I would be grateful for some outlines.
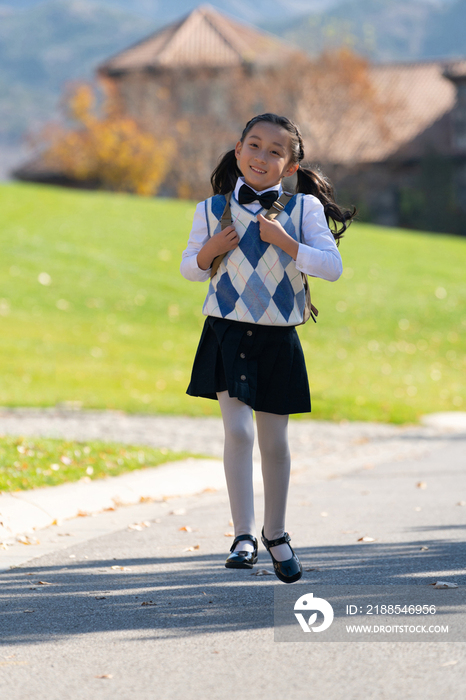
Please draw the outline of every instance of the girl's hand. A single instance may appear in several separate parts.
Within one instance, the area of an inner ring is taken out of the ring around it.
[[[237,247],[239,243],[239,237],[235,230],[234,226],[230,225],[210,238],[209,239],[198,254],[197,258],[197,262],[200,269],[207,270],[211,267],[214,258]]]
[[[216,234],[209,240],[213,242],[215,250],[214,257],[223,253],[225,253],[237,247],[239,243],[239,237],[233,225],[231,225]]]
[[[257,219],[260,226],[260,237],[262,241],[272,244],[280,248],[290,255],[295,260],[299,249],[297,241],[290,236],[279,222],[275,220],[269,220],[259,213]]]

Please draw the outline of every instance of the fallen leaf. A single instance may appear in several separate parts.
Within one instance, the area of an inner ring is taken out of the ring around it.
[[[213,487],[208,487],[204,489],[203,489],[202,493],[217,492],[215,491],[219,490]]]
[[[154,501],[154,498],[149,496],[141,496],[139,500],[139,503],[149,503]]]
[[[151,601],[145,601],[141,603],[141,606],[155,606],[158,604]]]
[[[431,585],[437,589],[449,589],[458,588],[458,585],[454,583],[446,582],[442,581],[438,581],[432,584],[428,584]]]
[[[8,548],[8,544],[4,542],[3,542],[1,543],[0,544],[0,549],[7,550]]]
[[[425,482],[421,481],[416,484],[417,488],[424,489],[428,488],[427,487],[427,484]]]
[[[180,531],[192,532],[192,528],[189,526],[183,526],[179,528],[179,532]]]
[[[180,509],[176,509],[169,511],[169,515],[183,515],[187,512],[185,508],[178,508]]]
[[[95,678],[100,679],[109,679],[113,678],[113,675],[111,674],[101,674],[103,675],[98,675],[94,676]]]
[[[457,506],[466,506],[466,501],[459,501],[457,504]]]
[[[22,612],[27,613],[33,613],[36,611],[33,609],[27,609],[29,610],[25,610]]]
[[[40,580],[37,583],[37,585],[53,585],[53,583],[48,582]]]
[[[360,538],[359,537],[357,541],[360,542],[372,542],[376,541],[375,538],[370,537],[366,536],[364,536]]]
[[[79,510],[78,509],[77,516],[78,517],[88,517],[89,513],[85,511]]]
[[[328,515],[328,513],[324,511],[325,512],[321,512],[320,515],[323,517],[327,517]]]
[[[365,436],[361,436],[363,437],[356,438],[352,440],[352,444],[365,444],[369,442],[369,438]]]
[[[95,599],[98,600],[105,600],[106,598],[106,596],[96,596]]]
[[[182,551],[191,551],[198,550],[200,547],[199,543],[198,545],[192,546],[185,549]]]
[[[314,571],[321,571],[321,569],[317,567],[311,567],[309,568],[305,568],[304,571],[309,571],[307,572]]]
[[[442,664],[441,663],[441,667],[445,667],[455,665],[459,662],[456,660],[451,660],[449,661]]]
[[[427,546],[421,546],[420,549],[421,551],[425,551],[429,550],[429,547]]]
[[[128,567],[121,566],[115,565],[110,567],[113,570],[130,571],[132,570]]]
[[[20,535],[16,537],[16,540],[20,543],[27,545],[36,545],[40,544],[40,541],[36,538],[25,535]]]
[[[260,569],[256,571],[251,573],[251,575],[256,576],[274,575],[274,572],[271,571],[266,569]]]
[[[234,537],[234,533],[232,532],[225,532],[224,535],[226,537]]]
[[[229,526],[233,526],[234,524],[231,518],[229,521]]]

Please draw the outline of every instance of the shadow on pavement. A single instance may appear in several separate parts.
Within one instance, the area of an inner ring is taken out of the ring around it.
[[[273,631],[274,586],[284,586],[273,576],[256,577],[248,570],[227,570],[224,566],[224,555],[201,555],[90,560],[82,560],[77,546],[76,561],[57,566],[41,566],[40,562],[0,575],[1,644],[39,643],[50,639],[112,631],[134,632],[152,630],[157,638],[234,631],[238,632],[269,628]],[[453,581],[460,586],[466,583],[464,566],[465,543],[442,540],[413,540],[405,543],[378,543],[296,549],[306,570],[300,584],[312,586],[339,585],[350,587],[378,584],[384,588],[400,584],[424,587],[439,579]],[[464,592],[461,587],[453,591],[439,590],[439,599],[444,603],[447,595],[453,611],[459,612],[459,605],[464,603]],[[265,568],[273,570],[266,552],[260,552],[259,561],[254,570]],[[301,587],[296,587],[298,597],[303,591]]]

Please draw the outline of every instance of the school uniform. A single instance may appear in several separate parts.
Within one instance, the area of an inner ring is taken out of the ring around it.
[[[203,310],[206,319],[194,362],[191,381],[187,390],[188,395],[217,399],[217,393],[227,390],[231,397],[236,397],[255,410],[284,415],[311,411],[309,387],[303,352],[295,326],[301,323],[305,300],[301,272],[332,281],[338,279],[342,271],[341,258],[326,221],[322,205],[316,197],[299,193],[293,197],[276,219],[299,244],[296,260],[279,248],[261,240],[256,214],[266,213],[257,200],[248,204],[238,204],[238,191],[245,181],[239,178],[230,201],[233,224],[240,239],[238,247],[228,252],[210,282]],[[197,264],[197,255],[209,238],[221,229],[220,221],[225,204],[224,195],[216,195],[197,205],[192,229],[180,268],[184,277],[194,281],[207,281],[210,277],[210,270],[201,270]],[[269,190],[283,191],[279,184]]]

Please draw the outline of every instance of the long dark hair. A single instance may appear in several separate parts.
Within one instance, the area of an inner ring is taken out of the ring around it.
[[[314,195],[322,204],[329,227],[338,245],[339,241],[348,227],[356,213],[356,208],[346,209],[339,206],[335,201],[333,186],[323,174],[316,170],[305,168],[300,165],[297,172],[297,192]],[[304,158],[304,149],[303,140],[298,127],[288,118],[271,113],[265,113],[255,117],[246,124],[240,139],[242,143],[252,127],[260,121],[269,122],[283,128],[289,132],[292,155],[291,159],[292,163],[300,163]],[[211,176],[211,182],[214,194],[225,194],[234,190],[237,179],[242,174],[238,167],[234,148],[223,156]]]

